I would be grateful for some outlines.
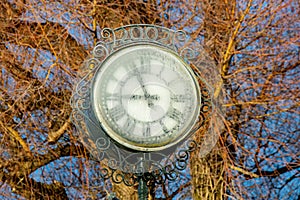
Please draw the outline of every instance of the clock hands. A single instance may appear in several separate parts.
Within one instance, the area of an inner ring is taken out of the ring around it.
[[[150,108],[153,107],[154,103],[153,104],[153,99],[158,99],[160,98],[156,95],[150,95],[147,90],[146,91],[145,85],[140,72],[139,72],[136,67],[134,71],[137,73],[135,73],[138,81],[142,88],[144,95],[145,99],[148,103],[148,107]]]

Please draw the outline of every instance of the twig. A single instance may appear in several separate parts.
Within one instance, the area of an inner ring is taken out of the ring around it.
[[[242,174],[247,175],[253,178],[259,178],[260,176],[254,173],[250,172],[246,170],[233,165],[229,165],[230,168],[239,172],[244,173]]]
[[[28,155],[28,156],[32,156],[31,152],[27,144],[21,137],[17,131],[16,131],[11,127],[6,127],[7,129],[11,134],[21,145],[24,149]]]
[[[61,137],[61,136],[66,130],[70,124],[70,119],[67,119],[61,128],[54,132],[50,132],[48,135],[47,141],[50,143],[52,143],[56,142],[57,139]]]

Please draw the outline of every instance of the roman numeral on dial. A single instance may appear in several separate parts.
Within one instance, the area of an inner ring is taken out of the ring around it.
[[[169,130],[168,129],[165,125],[162,120],[159,122],[161,126],[164,133],[168,133],[171,131]]]
[[[129,117],[126,119],[126,121],[123,127],[123,128],[126,133],[132,134],[132,132],[133,132],[136,125],[136,121],[133,119]]]
[[[170,98],[174,101],[177,102],[182,103],[190,99],[190,97],[186,95],[180,94],[178,95],[174,95]]]
[[[143,136],[146,137],[150,137],[151,136],[150,129],[150,125],[148,124],[144,124],[143,127]]]
[[[112,108],[108,111],[112,119],[116,121],[120,119],[125,115],[125,111],[123,107],[120,105],[118,105]]]
[[[173,119],[178,122],[182,122],[183,118],[183,114],[178,110],[174,108],[170,108],[168,112],[167,111],[167,116]]]
[[[151,65],[150,67],[150,62],[149,58],[145,57],[141,57],[140,59],[141,63],[140,72],[143,73],[150,73],[150,69]]]
[[[120,100],[120,95],[117,93],[107,93],[106,96],[106,100],[111,101],[116,101]]]

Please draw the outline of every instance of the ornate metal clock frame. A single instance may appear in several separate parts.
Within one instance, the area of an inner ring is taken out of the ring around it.
[[[162,184],[168,180],[175,180],[178,176],[178,172],[187,168],[190,153],[201,147],[202,144],[192,139],[193,134],[209,119],[214,108],[211,98],[213,93],[213,89],[203,77],[197,68],[193,64],[203,52],[195,51],[187,46],[189,37],[184,31],[178,31],[154,25],[139,24],[135,25],[123,26],[116,29],[112,29],[106,28],[101,31],[102,40],[95,45],[93,52],[93,57],[87,60],[84,65],[87,71],[83,78],[79,81],[74,90],[71,102],[72,110],[72,121],[76,126],[77,130],[76,135],[89,151],[94,158],[103,162],[101,176],[104,180],[109,179],[116,183],[123,183],[129,186],[133,185],[142,179],[143,183],[154,182],[157,184]],[[117,142],[106,133],[96,117],[93,109],[92,88],[93,80],[97,71],[106,59],[117,51],[125,47],[137,45],[139,44],[146,44],[159,46],[172,52],[182,58],[191,68],[198,81],[201,95],[200,106],[200,112],[195,125],[187,136],[179,142],[169,147],[152,151],[135,150],[128,148]],[[207,64],[202,61],[202,65]]]

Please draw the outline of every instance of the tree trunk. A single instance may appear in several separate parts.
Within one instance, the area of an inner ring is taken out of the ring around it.
[[[204,157],[200,156],[201,154],[200,150],[196,151],[192,153],[190,162],[193,190],[193,199],[200,200],[204,199],[207,200],[214,200],[227,199],[224,195],[226,190],[226,182],[228,181],[226,177],[226,162],[227,156],[222,152],[226,151],[222,142],[223,135],[217,134],[218,142],[212,151]],[[206,0],[202,2],[202,7],[204,15],[204,47],[208,54],[215,61],[216,71],[220,72],[222,70],[224,63],[229,62],[225,56],[228,49],[229,42],[232,32],[231,24],[234,22],[235,0],[224,1],[222,0]],[[208,132],[208,126],[209,122],[206,123],[194,138],[199,143],[201,148],[200,138],[207,134],[212,134]],[[213,97],[219,100],[223,81],[221,77],[214,86],[216,91],[213,95]],[[224,130],[220,131],[224,133]],[[215,120],[211,118],[210,120]]]

